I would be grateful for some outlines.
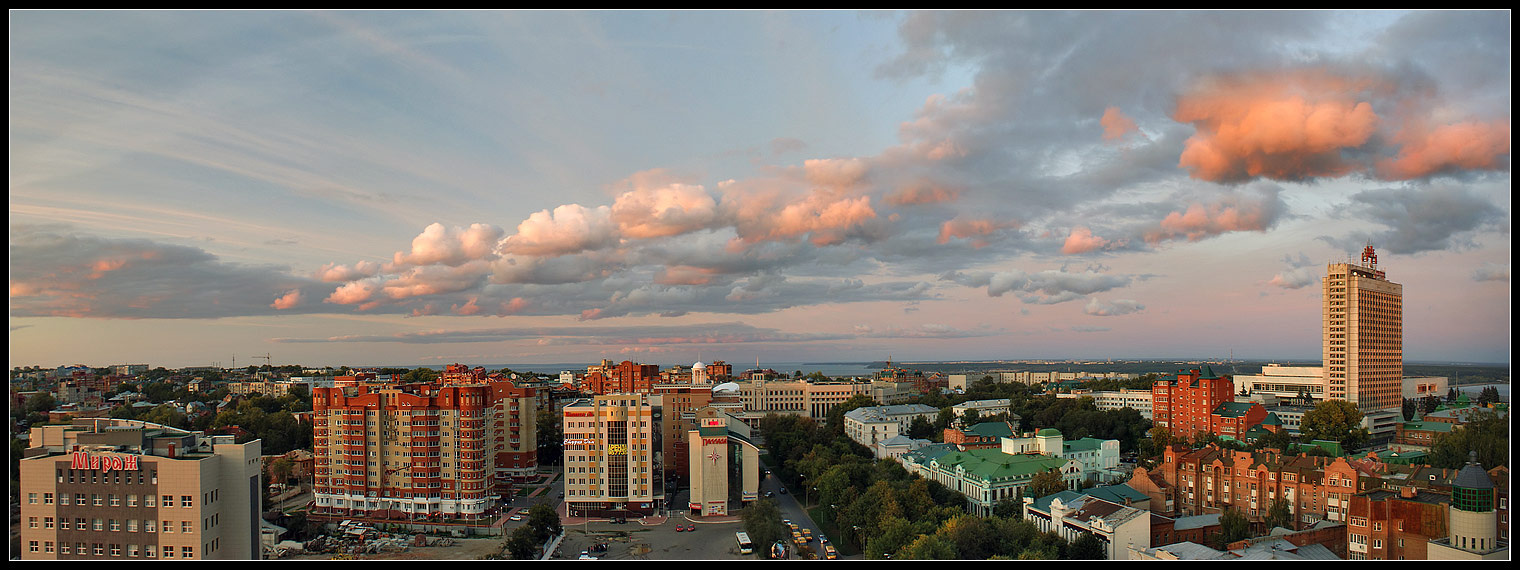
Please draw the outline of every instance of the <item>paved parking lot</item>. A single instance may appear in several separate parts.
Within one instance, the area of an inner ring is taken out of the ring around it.
[[[623,524],[614,524],[607,522],[590,522],[585,525],[566,525],[566,536],[559,549],[559,559],[576,559],[581,551],[595,544],[604,542],[609,544],[609,549],[604,558],[611,560],[758,560],[756,555],[740,555],[734,533],[742,528],[739,522],[707,523],[688,521],[677,516],[659,524],[644,525],[634,518]],[[696,526],[698,530],[690,532],[675,532],[677,524]]]

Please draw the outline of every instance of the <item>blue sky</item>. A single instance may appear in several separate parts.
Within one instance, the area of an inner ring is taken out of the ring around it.
[[[1317,359],[1319,355],[1319,275],[1371,241],[1391,279],[1404,284],[1406,359],[1507,362],[1509,341],[1509,20],[1507,12],[346,12],[21,12],[11,17],[11,365],[112,364],[201,365],[259,354],[304,365],[574,362],[616,357],[663,364],[706,358],[745,361],[1179,356]]]

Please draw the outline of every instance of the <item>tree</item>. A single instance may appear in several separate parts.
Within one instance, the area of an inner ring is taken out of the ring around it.
[[[527,525],[523,525],[514,530],[507,541],[506,548],[511,557],[518,560],[530,560],[536,558],[540,542],[535,539],[533,529]]]
[[[903,547],[894,555],[892,559],[909,560],[945,560],[968,559],[982,559],[958,554],[955,545],[936,534],[930,535],[920,535],[911,543]]]
[[[1314,408],[1304,414],[1300,428],[1304,440],[1311,441],[1317,439],[1339,442],[1346,451],[1350,452],[1364,447],[1369,440],[1369,434],[1361,425],[1363,415],[1355,404],[1342,400],[1327,399],[1318,403]]]
[[[1508,465],[1509,422],[1507,416],[1501,416],[1488,410],[1481,410],[1473,420],[1450,432],[1437,435],[1431,444],[1429,461],[1432,466],[1447,469],[1460,469],[1468,460],[1470,452],[1477,451],[1479,463],[1486,469],[1491,469],[1499,465]]]
[[[1107,556],[1104,550],[1103,544],[1094,536],[1090,533],[1083,532],[1076,539],[1072,541],[1068,554],[1067,559],[1074,560],[1105,560]]]
[[[752,502],[743,508],[740,515],[745,531],[755,545],[770,545],[776,541],[786,538],[781,531],[782,526],[779,506],[774,499],[763,499]]]
[[[563,455],[563,434],[562,416],[558,413],[548,413],[541,409],[536,415],[536,423],[538,447],[538,462],[542,465],[558,465]]]
[[[1035,474],[1028,486],[1028,496],[1039,498],[1066,490],[1066,484],[1062,478],[1062,474],[1057,470],[1050,470]]]
[[[546,542],[550,538],[561,533],[563,529],[560,518],[555,508],[546,503],[539,503],[532,506],[528,512],[528,520],[524,526],[532,528],[534,533],[534,538],[540,543]]]
[[[1480,392],[1476,402],[1481,406],[1486,406],[1490,404],[1501,402],[1500,394],[1495,386],[1485,386]]]
[[[1292,530],[1294,522],[1288,501],[1284,498],[1280,496],[1272,500],[1266,515],[1265,521],[1268,528],[1284,527]]]
[[[1221,550],[1225,549],[1226,545],[1249,537],[1249,521],[1241,510],[1232,505],[1226,507],[1220,516],[1221,531],[1217,539],[1216,547]]]
[[[935,435],[936,431],[930,421],[921,416],[916,416],[910,424],[907,436],[914,439],[930,439]]]

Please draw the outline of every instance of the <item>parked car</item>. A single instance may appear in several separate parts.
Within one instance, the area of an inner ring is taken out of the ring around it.
[[[514,521],[519,521],[524,520],[524,519],[523,515],[519,514],[514,514],[509,517],[509,520]]]

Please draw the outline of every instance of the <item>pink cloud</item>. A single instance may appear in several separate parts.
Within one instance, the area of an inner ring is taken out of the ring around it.
[[[376,277],[363,280],[350,282],[340,286],[324,300],[324,302],[338,304],[356,304],[368,301],[379,291],[380,285]]]
[[[502,251],[524,255],[555,256],[599,248],[616,243],[618,239],[617,226],[611,219],[611,210],[607,207],[587,208],[578,204],[569,204],[556,207],[553,211],[545,210],[533,214],[519,225],[516,234],[508,237],[502,243]]]
[[[1155,244],[1184,236],[1190,242],[1231,231],[1264,231],[1274,222],[1278,213],[1274,195],[1269,199],[1254,201],[1249,199],[1233,198],[1210,204],[1192,203],[1185,211],[1169,213],[1159,224],[1159,228],[1146,233],[1145,238],[1147,243]]]
[[[315,277],[324,282],[346,282],[374,276],[381,270],[380,264],[366,261],[360,261],[351,268],[347,265],[327,264],[315,273]]]
[[[611,217],[626,238],[651,238],[671,236],[707,228],[716,218],[717,202],[700,185],[671,184],[658,187],[638,187],[622,194],[616,199],[611,209]]]
[[[952,239],[970,239],[973,248],[981,248],[989,243],[985,238],[1001,230],[1019,227],[1016,222],[1002,222],[984,219],[964,219],[959,217],[942,223],[937,241],[940,244],[946,244]]]
[[[515,297],[509,301],[501,303],[498,314],[502,316],[516,314],[520,313],[528,307],[527,301],[520,297]]]
[[[1117,107],[1109,106],[1105,111],[1099,122],[1104,128],[1103,139],[1108,140],[1117,140],[1129,133],[1139,131],[1135,121],[1124,115]]]
[[[476,223],[466,228],[457,227],[450,229],[439,223],[432,223],[413,240],[411,251],[407,253],[397,252],[393,258],[394,266],[443,264],[448,265],[459,265],[473,260],[488,259],[493,256],[504,231],[492,225]]]
[[[863,184],[870,167],[865,160],[854,158],[848,159],[813,159],[805,160],[803,168],[806,179],[812,184],[838,188],[848,188]]]
[[[955,201],[959,195],[959,190],[925,184],[919,184],[906,187],[884,198],[885,203],[895,206],[929,204]]]
[[[276,309],[282,310],[297,306],[301,300],[301,290],[295,289],[287,292],[282,296],[274,301],[270,306]]]
[[[1070,255],[1084,253],[1102,248],[1110,243],[1106,239],[1093,235],[1087,227],[1076,227],[1071,231],[1062,248],[1062,253]]]
[[[478,298],[472,297],[469,302],[462,306],[457,304],[451,305],[451,311],[455,314],[465,316],[478,314],[482,309],[477,303]]]
[[[1419,178],[1449,170],[1494,170],[1504,167],[1502,158],[1510,153],[1510,127],[1507,120],[1486,123],[1466,122],[1441,126],[1429,131],[1415,127],[1407,128],[1394,137],[1402,146],[1397,156],[1380,162],[1376,170],[1382,179],[1403,180]]]
[[[1369,90],[1379,87],[1376,81],[1359,77],[1341,77],[1320,69],[1267,73],[1256,73],[1216,77],[1180,97],[1173,119],[1194,125],[1197,131],[1186,143],[1178,165],[1189,170],[1194,178],[1218,182],[1236,182],[1259,177],[1286,180],[1341,176],[1361,168],[1343,157],[1342,152],[1366,145],[1376,132],[1380,121],[1366,97]]]

